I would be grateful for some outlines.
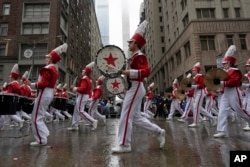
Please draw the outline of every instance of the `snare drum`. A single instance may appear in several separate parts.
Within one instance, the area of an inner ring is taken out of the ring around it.
[[[121,75],[121,71],[125,69],[126,64],[126,60],[124,52],[118,47],[114,45],[106,45],[98,51],[96,56],[95,63],[101,74],[109,78],[113,78],[117,77]]]
[[[22,106],[22,110],[28,114],[31,114],[33,110],[34,104],[34,99],[25,98]]]
[[[16,113],[16,107],[18,99],[18,96],[17,96],[13,94],[0,94],[0,115],[15,115]]]
[[[115,95],[117,95],[123,93],[124,93],[125,89],[125,82],[123,78],[121,77],[117,77],[115,78],[111,78],[107,79],[106,84],[107,90],[111,93]]]
[[[56,109],[64,111],[68,108],[66,108],[66,103],[67,99],[65,98],[54,97],[52,104],[52,108],[53,107]]]

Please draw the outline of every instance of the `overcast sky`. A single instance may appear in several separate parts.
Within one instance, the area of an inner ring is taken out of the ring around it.
[[[121,0],[109,0],[110,16],[110,44],[113,44],[118,46],[122,48],[122,31],[121,24],[122,26],[121,16],[122,18],[121,11]],[[133,35],[136,29],[139,22],[139,15],[140,5],[143,0],[128,0],[129,2],[130,21],[130,32],[131,36]]]

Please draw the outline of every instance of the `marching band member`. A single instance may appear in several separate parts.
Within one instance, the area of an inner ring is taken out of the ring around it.
[[[12,69],[11,71],[10,78],[10,83],[7,84],[6,89],[7,93],[10,94],[14,94],[19,96],[21,95],[21,91],[19,82],[17,80],[19,76],[19,69],[18,64],[15,64]],[[16,113],[15,115],[11,115],[9,116],[14,122],[18,123],[20,128],[24,127],[23,126],[24,120],[22,120]]]
[[[5,117],[6,119],[5,115],[0,115],[0,130],[3,130],[4,129],[4,125],[6,120]],[[5,82],[2,87],[1,90],[0,94],[1,92],[1,94],[6,92],[7,82]]]
[[[62,88],[62,92],[61,95],[62,98],[68,99],[67,86],[66,82]],[[65,107],[65,110],[62,110],[62,113],[67,116],[70,120],[72,119],[72,115],[68,113],[67,109]],[[64,105],[66,106],[66,104],[63,104]],[[66,103],[66,101],[64,102]]]
[[[250,82],[249,84],[250,78],[250,60],[249,58],[245,65],[247,72],[245,75],[247,77],[248,81],[248,83],[243,83],[242,86],[245,90],[245,96],[243,104],[243,109],[247,111],[249,116],[250,114]],[[243,130],[248,131],[250,130],[250,124],[248,123],[246,123],[246,125],[243,129]]]
[[[47,138],[49,134],[49,131],[44,121],[45,114],[49,106],[53,99],[54,95],[54,88],[57,81],[59,77],[59,74],[56,66],[54,65],[61,59],[60,54],[67,51],[67,49],[68,45],[66,43],[58,47],[53,50],[47,55],[45,57],[46,66],[41,69],[39,73],[39,77],[37,82],[33,83],[32,83],[28,80],[25,81],[27,85],[30,85],[32,89],[36,89],[38,90],[38,94],[36,99],[35,100],[34,107],[32,113],[32,130],[35,141],[30,143],[31,146],[39,146],[46,145],[47,143]]]
[[[173,88],[172,95],[172,99],[170,108],[170,112],[168,116],[169,117],[165,119],[168,121],[172,121],[176,110],[180,112],[181,116],[182,115],[184,111],[183,110],[180,105],[181,101],[176,97],[178,87],[178,85],[179,87],[178,82],[176,78],[173,82],[172,86]]]
[[[20,87],[21,91],[21,96],[23,96],[25,98],[30,98],[31,96],[31,90],[30,86],[29,86],[24,83],[28,78],[28,71],[25,71],[25,72],[22,77],[21,79],[21,83],[22,83]],[[29,116],[25,111],[24,113],[22,105],[20,109],[19,113],[20,111],[20,116],[28,120],[31,120],[31,116]]]
[[[242,75],[241,71],[237,68],[234,67],[236,60],[237,59],[233,56],[236,49],[235,45],[231,45],[226,52],[222,62],[225,71],[227,72],[228,76],[224,81],[222,81],[215,79],[213,84],[220,85],[224,88],[224,92],[221,98],[221,103],[220,101],[218,120],[217,129],[217,133],[213,135],[216,138],[224,137],[228,137],[228,121],[227,119],[230,114],[232,108],[237,114],[239,116],[245,120],[249,123],[250,123],[250,116],[246,111],[242,109],[242,104],[240,96],[239,88],[241,85],[241,81]]]
[[[143,47],[146,42],[143,36],[148,21],[145,21],[140,24],[132,38],[128,42],[128,46],[133,55],[129,65],[130,69],[122,71],[123,75],[127,76],[131,84],[130,88],[126,92],[123,103],[122,108],[121,114],[119,122],[118,139],[118,146],[111,149],[113,153],[131,152],[131,138],[133,129],[133,125],[140,127],[146,130],[151,133],[156,134],[160,143],[160,148],[163,148],[165,144],[165,130],[160,128],[158,125],[152,123],[146,118],[141,115],[141,103],[144,96],[146,92],[143,84],[144,78],[149,76],[150,70],[146,56],[139,50]]]
[[[211,124],[214,125],[216,124],[216,118],[210,114],[202,110],[202,106],[203,100],[205,96],[204,88],[205,88],[204,80],[204,76],[200,73],[200,62],[198,62],[193,66],[192,71],[193,78],[195,82],[196,83],[190,86],[194,89],[194,99],[193,116],[193,123],[188,126],[191,127],[196,127],[200,125],[198,123],[201,116],[200,115],[202,112],[203,116],[204,116],[208,117],[211,121]]]
[[[78,93],[76,100],[76,104],[74,108],[72,123],[71,127],[68,128],[68,130],[79,130],[78,124],[81,119],[81,118],[89,122],[92,126],[92,130],[95,130],[97,127],[98,121],[88,114],[85,110],[85,106],[88,101],[88,100],[91,95],[92,84],[92,80],[90,79],[90,75],[92,71],[92,69],[90,69],[94,66],[94,62],[92,62],[85,66],[85,67],[82,71],[82,77],[77,87],[74,85],[70,86],[73,91]]]
[[[55,114],[56,118],[54,121],[59,121],[60,119],[65,120],[65,116],[61,114],[61,110],[57,109],[62,105],[60,102],[59,102],[55,100],[61,98],[61,93],[62,89],[61,88],[61,84],[58,84],[55,89],[54,100],[52,103],[51,108],[51,112]],[[60,106],[58,106],[59,104]]]
[[[100,99],[103,93],[103,89],[102,87],[103,81],[105,77],[103,75],[99,77],[96,82],[96,87],[93,89],[91,97],[88,101],[89,101],[89,112],[92,117],[103,120],[104,124],[106,124],[106,117],[105,115],[101,115],[98,111],[97,108],[99,103],[99,99]]]
[[[193,103],[194,89],[189,89],[191,90],[187,90],[185,93],[186,97],[186,103],[184,111],[182,115],[179,119],[176,119],[180,122],[186,122],[187,119],[190,112],[193,111]],[[191,78],[192,75],[193,74],[189,73],[186,78]]]
[[[142,115],[148,117],[146,118],[151,118],[155,115],[150,111],[151,104],[152,106],[153,96],[154,96],[152,91],[153,89],[154,83],[151,83],[147,88],[148,91],[145,97],[144,108],[144,112],[143,110]]]

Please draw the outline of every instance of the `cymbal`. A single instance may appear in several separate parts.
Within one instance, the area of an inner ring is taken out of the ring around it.
[[[192,88],[188,86],[191,85],[194,83],[194,79],[192,78],[183,78],[180,83],[180,88],[185,91],[187,91],[191,89]]]
[[[186,96],[185,93],[184,95],[185,91],[181,89],[178,89],[176,93],[176,98],[177,98],[182,101],[183,100],[184,100]]]
[[[205,84],[209,91],[215,91],[219,89],[220,88],[220,84],[216,85],[214,83],[214,79],[219,79],[221,81],[225,80],[228,77],[227,72],[226,73],[223,69],[217,68],[213,68],[215,69],[211,69],[205,74],[205,78],[204,80]]]
[[[245,76],[244,75],[241,79],[241,82],[244,83],[249,83],[249,79]]]

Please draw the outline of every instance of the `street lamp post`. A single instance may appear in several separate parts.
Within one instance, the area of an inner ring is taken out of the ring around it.
[[[51,36],[37,41],[35,40],[31,43],[27,43],[26,41],[22,41],[15,39],[5,39],[3,40],[10,41],[17,41],[17,42],[29,45],[32,45],[32,49],[26,49],[24,52],[24,57],[27,58],[31,58],[32,56],[32,62],[31,66],[29,70],[29,73],[28,78],[30,78],[30,74],[32,78],[32,71],[34,67],[35,61],[35,57],[36,45],[39,43],[47,40],[53,38],[63,37],[63,35],[59,35],[57,36]]]

